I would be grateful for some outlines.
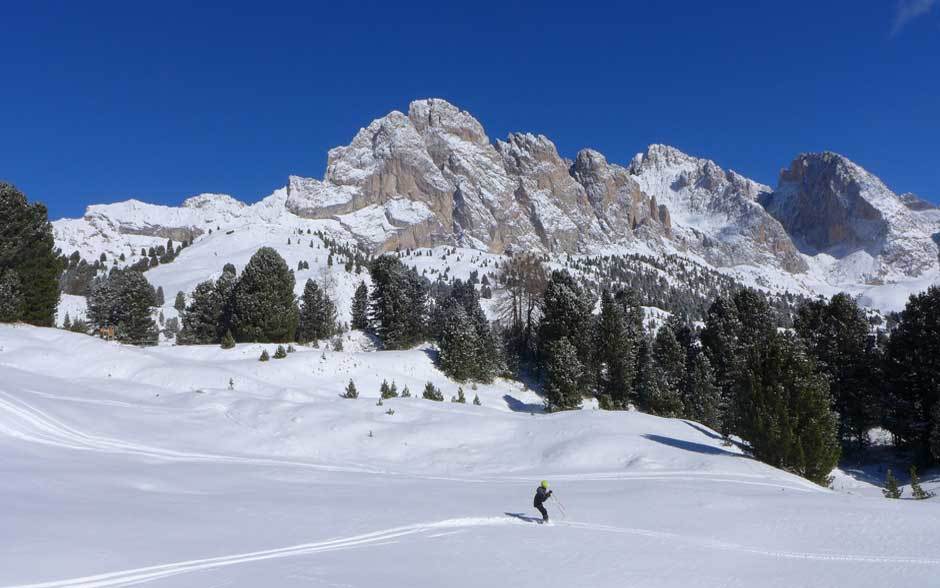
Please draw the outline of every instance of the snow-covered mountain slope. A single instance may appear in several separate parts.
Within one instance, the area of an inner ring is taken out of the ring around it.
[[[903,199],[890,190],[881,180],[841,155],[826,152],[818,154],[802,154],[794,160],[789,168],[782,170],[777,190],[763,197],[767,210],[780,221],[804,252],[811,256],[823,255],[836,261],[826,263],[827,272],[836,280],[876,283],[918,277],[937,270],[940,239],[940,227],[931,208],[919,206],[908,197]]]
[[[302,348],[282,361],[257,362],[260,346],[131,348],[57,330],[0,325],[0,501],[8,506],[0,532],[0,586],[23,588],[154,586],[454,586],[693,586],[930,585],[940,569],[934,521],[940,507],[935,501],[890,501],[831,492],[742,456],[736,448],[723,446],[717,434],[694,423],[639,414],[589,410],[549,415],[539,413],[537,396],[514,383],[500,382],[465,392],[481,396],[482,407],[399,398],[375,406],[383,377],[416,393],[430,379],[449,397],[457,388],[436,370],[426,352],[336,352]],[[554,522],[548,526],[532,524],[532,494],[539,479],[549,479],[557,499],[547,503]],[[351,377],[362,395],[350,401],[337,396]]]
[[[188,199],[179,207],[149,205],[136,201],[89,207],[84,218],[55,221],[56,244],[66,255],[75,251],[91,262],[104,253],[111,264],[123,254],[127,265],[139,261],[141,250],[165,244],[167,239],[196,241],[171,266],[147,272],[156,285],[163,285],[169,297],[219,273],[224,262],[243,264],[252,251],[263,245],[276,246],[294,268],[299,260],[312,264],[307,276],[298,275],[299,291],[305,278],[325,273],[325,257],[297,250],[297,238],[286,244],[293,231],[322,231],[331,238],[371,252],[424,247],[463,247],[494,255],[518,251],[539,251],[549,259],[602,254],[677,255],[746,283],[777,292],[829,295],[842,289],[862,296],[862,301],[888,311],[899,308],[910,293],[936,282],[940,274],[935,236],[940,234],[940,211],[894,195],[881,181],[842,157],[831,154],[802,155],[782,177],[776,190],[665,145],[653,145],[622,167],[595,150],[583,149],[573,161],[562,158],[547,136],[513,132],[505,141],[491,142],[479,120],[441,99],[413,101],[406,114],[395,111],[359,130],[350,144],[330,151],[323,180],[290,176],[287,185],[251,206],[223,195],[205,194]]]

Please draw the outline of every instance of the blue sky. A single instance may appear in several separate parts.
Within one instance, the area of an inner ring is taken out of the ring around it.
[[[46,201],[52,218],[80,215],[87,204],[130,198],[173,204],[198,192],[217,191],[253,202],[286,183],[288,174],[322,177],[328,148],[348,142],[359,128],[418,97],[443,97],[476,115],[494,140],[516,130],[544,133],[570,158],[582,147],[596,147],[612,161],[625,162],[652,142],[668,143],[774,186],[778,171],[802,151],[838,150],[883,178],[896,192],[912,191],[937,202],[940,193],[940,0],[912,0],[565,3],[299,3],[57,2],[5,2],[0,29],[0,178],[16,183],[31,199]]]

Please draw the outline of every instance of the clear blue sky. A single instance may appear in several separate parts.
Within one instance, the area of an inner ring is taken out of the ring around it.
[[[514,131],[544,132],[569,157],[582,147],[598,148],[612,161],[625,162],[651,142],[668,143],[774,186],[778,171],[800,152],[828,149],[841,152],[882,177],[896,192],[913,191],[932,200],[940,200],[940,0],[860,0],[576,3],[436,2],[430,4],[231,2],[50,2],[4,2],[0,29],[0,177],[17,184],[31,198],[47,202],[52,218],[80,215],[87,204],[130,198],[174,204],[195,193],[216,190],[253,202],[286,183],[288,174],[322,177],[328,148],[348,142],[360,127],[415,98],[443,97],[476,115],[494,140]]]

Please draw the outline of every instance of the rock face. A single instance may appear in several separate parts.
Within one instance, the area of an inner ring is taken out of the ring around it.
[[[704,256],[710,263],[720,266],[743,264],[772,264],[791,272],[803,272],[808,267],[782,225],[765,211],[758,201],[760,196],[771,191],[769,187],[750,180],[730,170],[724,171],[712,161],[691,157],[674,148],[662,145],[651,145],[646,152],[636,156],[628,168],[643,192],[652,195],[669,213],[674,240],[691,250]]]
[[[937,209],[937,206],[921,198],[917,195],[913,193],[906,193],[899,196],[899,197],[903,204],[912,210],[917,211],[932,210]]]
[[[765,213],[757,201],[757,194],[771,189],[665,146],[653,146],[628,167],[609,163],[602,153],[589,149],[580,150],[574,161],[565,160],[546,136],[523,133],[510,134],[506,140],[491,142],[481,124],[466,112],[440,99],[413,101],[407,115],[395,111],[360,130],[349,145],[331,150],[323,180],[290,177],[287,206],[290,211],[305,218],[335,218],[352,227],[344,215],[378,214],[400,229],[399,236],[375,242],[363,237],[373,248],[458,244],[498,253],[512,249],[575,253],[642,240],[657,245],[666,240],[699,253],[717,265],[769,262],[788,271],[803,271],[806,265],[778,222]],[[423,204],[431,215],[414,215],[395,223],[388,203],[402,200]]]
[[[778,187],[773,193],[763,195],[762,200],[768,211],[778,219],[805,253],[812,255],[823,253],[838,259],[852,258],[855,263],[864,262],[865,276],[871,280],[879,280],[892,275],[917,276],[934,266],[938,255],[937,246],[932,237],[939,228],[931,218],[897,196],[881,180],[839,154],[824,152],[799,155],[780,175]]]

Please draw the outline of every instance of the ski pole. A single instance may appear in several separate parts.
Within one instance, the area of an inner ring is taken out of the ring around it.
[[[552,499],[556,502],[560,509],[561,510],[563,519],[566,520],[567,518],[566,512],[564,507],[560,501],[552,494]]]

